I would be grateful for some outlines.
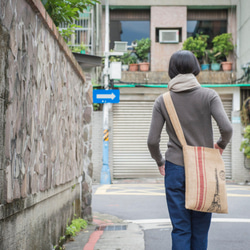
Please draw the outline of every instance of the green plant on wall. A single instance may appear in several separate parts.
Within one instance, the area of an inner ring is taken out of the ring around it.
[[[91,82],[92,82],[93,90],[96,89],[100,89],[102,86],[100,84],[99,85],[95,79],[92,79]],[[103,104],[95,103],[93,103],[93,109],[94,111],[98,111],[101,110]]]
[[[243,151],[245,156],[247,157],[245,158],[250,158],[250,125],[249,125],[245,127],[244,132],[244,139],[241,144],[240,151]]]
[[[81,27],[74,24],[74,20],[78,20],[80,16],[80,13],[83,13],[85,9],[86,10],[88,6],[92,5],[93,6],[97,3],[101,3],[97,0],[41,0],[46,10],[57,27],[62,23],[67,23],[68,27],[59,31],[65,40],[72,34],[74,34],[76,26],[77,27]]]
[[[244,127],[245,126],[250,125],[250,97],[248,97],[243,103],[242,109],[241,112],[241,121]]]
[[[57,27],[59,26],[59,24],[64,22],[68,23],[72,23],[75,21],[73,20],[78,20],[80,13],[83,13],[85,9],[86,10],[89,5],[94,5],[97,3],[101,3],[97,0],[41,0],[46,10],[50,16]]]
[[[244,135],[243,133],[244,139],[241,144],[240,151],[243,151],[246,158],[250,158],[250,97],[248,97],[244,102],[242,107],[241,114],[241,121],[243,125],[244,127],[245,125],[244,131]]]
[[[198,34],[197,33],[195,38],[191,37],[188,38],[184,41],[182,49],[191,51],[196,57],[198,59],[203,61],[203,63],[207,63],[208,54],[207,45],[207,41],[209,37],[208,35]]]
[[[75,218],[77,219],[73,219],[70,225],[66,227],[66,237],[73,237],[77,235],[75,234],[81,231],[81,230],[86,228],[87,227],[87,223],[84,219],[80,218]]]
[[[65,235],[60,237],[58,244],[59,245],[55,245],[54,248],[56,250],[61,250],[65,249],[64,243],[68,240],[71,239],[76,236],[78,232],[79,232],[83,229],[87,228],[88,224],[87,221],[81,218],[77,218],[73,219],[70,225],[67,225]],[[76,215],[75,216],[76,218]]]

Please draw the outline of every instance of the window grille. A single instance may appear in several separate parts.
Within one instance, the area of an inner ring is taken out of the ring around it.
[[[74,24],[81,26],[82,27],[79,27],[75,28],[75,34],[71,35],[71,39],[68,39],[67,43],[70,43],[70,46],[77,47],[81,47],[79,46],[84,45],[86,48],[86,53],[93,55],[93,28],[93,22],[94,24],[93,15],[93,8],[89,7],[88,7],[84,13],[80,13],[80,16],[78,20],[74,20]],[[59,25],[59,30],[62,30],[67,28],[68,27],[68,23],[63,23]]]

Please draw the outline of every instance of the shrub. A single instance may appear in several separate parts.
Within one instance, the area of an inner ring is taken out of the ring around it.
[[[139,60],[143,62],[146,61],[148,61],[148,55],[150,51],[151,44],[151,40],[148,38],[143,38],[140,40],[135,41],[137,42],[137,46],[135,48],[135,52]]]
[[[241,144],[240,151],[243,151],[245,156],[247,157],[245,158],[250,158],[250,125],[249,125],[245,127],[244,132],[244,138],[245,138],[242,142]]]
[[[221,55],[218,57],[224,58],[222,57],[227,58],[230,52],[232,52],[234,49],[234,47],[232,39],[232,34],[230,33],[226,33],[219,35],[213,38],[215,39],[212,40],[213,46],[213,53]]]
[[[207,58],[207,40],[209,37],[208,35],[196,34],[196,36],[195,38],[191,37],[188,38],[184,41],[182,49],[184,50],[188,50],[192,52],[196,57],[196,58],[200,60],[205,60],[203,59]]]

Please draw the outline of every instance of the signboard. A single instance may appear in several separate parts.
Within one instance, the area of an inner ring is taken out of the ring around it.
[[[120,91],[117,89],[112,89],[110,90],[93,90],[93,103],[119,103],[120,99]]]

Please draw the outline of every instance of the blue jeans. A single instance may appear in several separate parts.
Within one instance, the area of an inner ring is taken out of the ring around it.
[[[170,162],[166,161],[165,166],[165,186],[166,196],[169,213],[173,228],[172,233],[172,250],[207,250],[208,233],[211,221],[211,213],[200,212],[189,210],[185,208],[185,174],[184,167],[176,165]]]

